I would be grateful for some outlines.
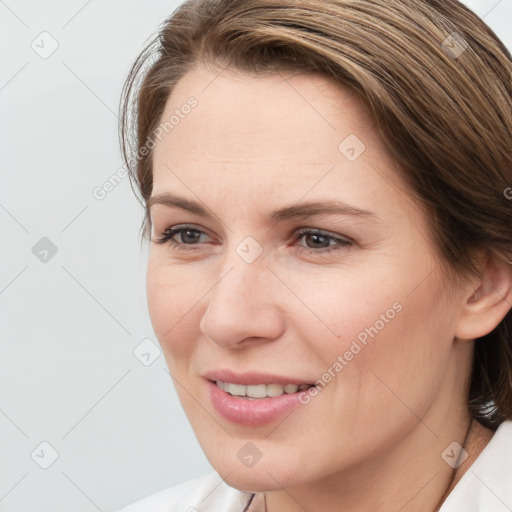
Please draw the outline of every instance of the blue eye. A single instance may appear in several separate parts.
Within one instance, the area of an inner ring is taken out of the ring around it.
[[[302,253],[313,255],[325,254],[354,245],[350,239],[338,235],[334,235],[321,230],[308,228],[302,228],[293,235],[293,241],[297,242],[303,239],[307,245],[293,244]],[[182,251],[195,251],[200,250],[199,244],[207,242],[204,238],[209,236],[205,232],[190,225],[178,225],[167,228],[159,238],[154,241],[159,244],[169,244],[174,249]],[[182,239],[177,241],[175,237]]]

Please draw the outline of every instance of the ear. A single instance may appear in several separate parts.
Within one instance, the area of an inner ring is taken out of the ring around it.
[[[502,320],[512,307],[512,262],[502,256],[492,255],[487,252],[481,260],[481,274],[479,279],[468,284],[467,291],[464,297],[464,302],[462,312],[456,327],[455,336],[460,339],[474,339],[490,333]]]

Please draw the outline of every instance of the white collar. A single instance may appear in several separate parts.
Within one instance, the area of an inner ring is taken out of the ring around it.
[[[512,419],[502,422],[488,443],[473,463],[466,471],[440,508],[439,512],[512,512]]]

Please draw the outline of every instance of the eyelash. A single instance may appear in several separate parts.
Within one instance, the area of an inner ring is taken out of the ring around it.
[[[295,232],[293,241],[296,242],[307,235],[316,235],[321,236],[329,240],[338,242],[338,245],[330,246],[326,248],[314,249],[302,246],[297,246],[300,252],[309,255],[329,254],[344,247],[352,246],[353,242],[349,239],[332,235],[327,232],[318,229],[304,228],[300,228]],[[167,243],[177,250],[190,252],[199,250],[196,244],[186,244],[182,242],[178,242],[172,239],[175,235],[187,231],[191,231],[202,234],[206,234],[204,231],[197,229],[192,226],[184,225],[179,225],[167,228],[160,237],[155,240],[157,244],[163,244]],[[186,245],[192,246],[188,248],[182,247]]]

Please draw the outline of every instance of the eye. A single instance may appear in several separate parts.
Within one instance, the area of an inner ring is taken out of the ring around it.
[[[198,250],[194,246],[201,242],[205,241],[202,237],[208,237],[208,235],[203,231],[188,225],[178,225],[167,228],[160,237],[155,240],[156,243],[161,244],[167,243],[177,250]],[[174,240],[175,236],[182,240]],[[187,245],[192,247],[183,247]]]
[[[303,228],[294,234],[294,240],[297,241],[304,240],[306,246],[300,244],[296,245],[300,252],[311,255],[326,254],[348,247],[352,246],[353,242],[348,238],[326,232],[321,230],[308,228]]]
[[[309,255],[327,254],[331,252],[352,246],[353,242],[347,238],[317,229],[307,228],[302,228],[294,234],[293,241],[296,242],[303,240],[306,245],[298,244],[294,244],[300,252]],[[170,244],[175,250],[186,251],[191,251],[200,250],[198,244],[207,242],[209,237],[205,232],[190,225],[179,225],[172,226],[165,230],[161,236],[154,241],[159,244]]]

